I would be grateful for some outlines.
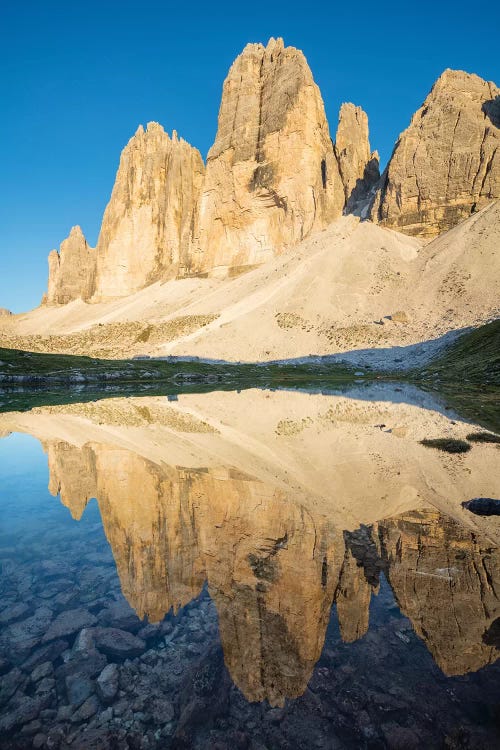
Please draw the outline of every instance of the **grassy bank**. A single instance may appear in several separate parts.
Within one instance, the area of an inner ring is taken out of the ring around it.
[[[486,386],[500,386],[500,320],[496,320],[464,334],[452,344],[439,356],[432,360],[424,367],[414,371],[411,376],[418,380],[424,380],[437,379],[447,383],[462,384],[478,384]]]

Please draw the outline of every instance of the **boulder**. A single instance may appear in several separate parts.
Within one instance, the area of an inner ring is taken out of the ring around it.
[[[108,656],[120,659],[131,658],[141,655],[146,647],[145,642],[141,639],[126,631],[115,628],[110,628],[98,627],[93,630],[95,644],[98,650]]]
[[[59,614],[47,630],[42,640],[45,642],[52,640],[59,639],[73,634],[79,631],[83,628],[90,626],[97,622],[96,617],[83,607],[71,610],[66,610]]]
[[[108,664],[103,670],[97,679],[97,691],[99,696],[104,703],[110,703],[114,700],[119,688],[119,672],[116,664]]]

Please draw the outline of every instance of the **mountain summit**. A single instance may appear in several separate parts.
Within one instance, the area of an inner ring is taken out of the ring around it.
[[[105,212],[96,252],[90,251],[83,238],[67,239],[59,254],[52,252],[49,258],[49,289],[44,302],[62,305],[76,298],[97,302],[128,296],[155,282],[193,275],[233,276],[272,259],[304,240],[312,232],[324,229],[341,214],[353,212],[385,226],[426,238],[436,237],[500,194],[500,89],[476,76],[459,71],[445,70],[400,137],[384,174],[379,180],[378,154],[370,149],[367,114],[359,107],[346,102],[341,107],[335,145],[331,139],[322,98],[302,51],[271,38],[267,45],[249,43],[232,65],[223,86],[216,139],[208,155],[206,169],[200,153],[173,132],[172,139],[157,122],[139,128],[122,152],[112,196]]]

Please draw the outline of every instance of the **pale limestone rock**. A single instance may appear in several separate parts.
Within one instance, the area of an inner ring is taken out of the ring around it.
[[[11,316],[12,314],[12,312],[6,308],[2,308],[4,307],[0,308],[0,316]]]
[[[271,39],[266,47],[260,44],[249,44],[233,64],[224,84],[216,140],[208,155],[206,175],[192,257],[192,271],[226,273],[228,269],[259,264],[297,243],[312,231],[323,228],[343,211],[344,191],[333,149],[321,95],[302,52],[292,47],[284,47],[282,39]]]
[[[48,291],[44,298],[45,304],[65,304],[80,298],[85,300],[88,296],[95,265],[95,251],[88,244],[79,225],[71,229],[69,236],[61,243],[59,252],[55,250],[51,251],[48,257],[49,272]]]
[[[92,292],[93,301],[122,297],[135,292],[153,282],[175,277],[187,262],[193,224],[203,179],[204,167],[201,154],[173,132],[171,139],[159,124],[152,122],[144,129],[140,126],[123,151],[111,198],[104,215],[96,252],[96,272]]]
[[[369,140],[368,118],[365,112],[360,108],[351,103],[343,103],[340,110],[338,126],[336,135],[335,150],[341,176],[344,187],[346,206],[347,211],[352,210],[357,204],[368,196],[369,192],[379,179],[379,159],[377,151],[371,152]]]
[[[381,184],[371,211],[371,218],[379,223],[413,235],[432,237],[450,228],[494,198],[500,197],[500,90],[494,83],[485,81],[477,76],[460,71],[446,70],[436,82],[423,105],[414,115],[408,128],[401,134],[387,168],[382,176]]]
[[[459,675],[475,671],[498,659],[498,652],[488,639],[487,634],[499,615],[499,604],[496,592],[500,575],[500,561],[497,551],[493,553],[489,541],[437,512],[429,510],[425,512],[412,512],[380,522],[378,530],[379,542],[383,551],[386,576],[404,615],[410,619],[417,635],[423,639],[437,664],[446,675]]]

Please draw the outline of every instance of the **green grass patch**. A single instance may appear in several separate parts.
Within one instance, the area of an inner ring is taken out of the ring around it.
[[[480,443],[485,443],[500,444],[500,436],[492,433],[484,432],[475,432],[467,435],[467,440],[470,441]]]
[[[419,442],[426,447],[432,448],[451,453],[465,453],[471,450],[471,445],[465,441],[457,439],[443,438],[439,438],[435,439],[424,439]]]
[[[426,366],[413,371],[412,378],[427,380],[437,379],[449,383],[465,384],[472,383],[490,386],[500,386],[500,320],[496,320],[479,327],[462,335],[446,348],[444,352],[429,362]]]

